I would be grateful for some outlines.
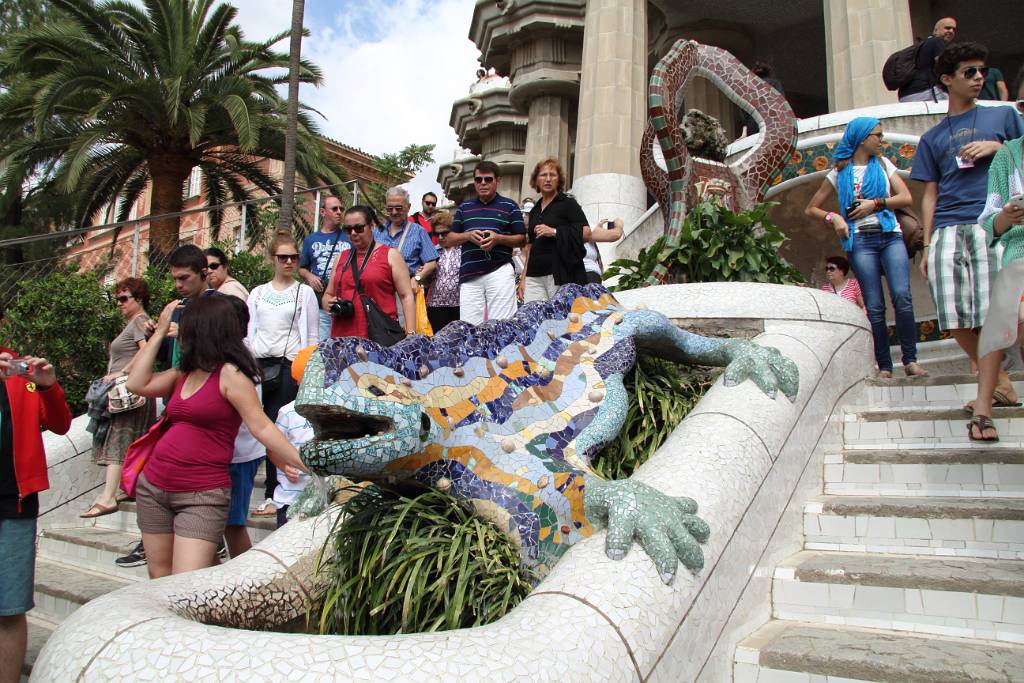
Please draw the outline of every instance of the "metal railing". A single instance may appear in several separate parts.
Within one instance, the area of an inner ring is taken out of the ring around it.
[[[241,202],[230,202],[212,206],[200,206],[177,212],[48,233],[0,240],[0,303],[9,305],[17,299],[23,282],[44,278],[57,269],[77,266],[79,272],[92,272],[107,286],[129,276],[141,276],[149,266],[162,265],[151,260],[149,247],[150,227],[154,219],[181,218],[178,236],[178,244],[195,244],[204,249],[216,243],[229,246],[234,253],[258,251],[275,232],[277,219],[276,202],[282,195],[272,195]],[[357,204],[362,194],[358,180],[332,185],[325,185],[296,192],[296,204],[293,232],[298,240],[319,229],[319,208],[326,194],[337,194],[345,205]],[[218,210],[223,213],[219,225],[213,225],[211,213]]]

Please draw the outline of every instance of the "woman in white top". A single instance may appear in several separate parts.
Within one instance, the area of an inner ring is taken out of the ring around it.
[[[892,210],[910,206],[912,198],[909,190],[890,161],[881,155],[883,133],[879,119],[871,117],[859,117],[851,120],[833,154],[836,163],[805,209],[805,214],[835,230],[860,285],[872,330],[875,356],[879,378],[891,377],[893,365],[890,353],[881,278],[884,271],[894,308],[896,332],[900,340],[905,374],[909,377],[929,374],[916,362],[916,329],[910,285],[908,257],[900,227]],[[838,196],[838,212],[823,210],[822,205],[833,193]]]
[[[247,299],[250,317],[246,342],[263,369],[264,379],[262,386],[264,412],[271,421],[276,421],[280,408],[295,399],[298,387],[291,374],[291,364],[300,349],[319,343],[319,309],[316,295],[311,287],[296,280],[295,275],[298,268],[299,250],[292,236],[284,233],[277,235],[267,248],[275,273],[272,281],[254,288]],[[272,463],[267,459],[265,502],[258,509],[258,514],[271,516],[277,514],[272,499],[277,482],[276,471]]]
[[[585,253],[583,261],[587,276],[588,283],[601,284],[603,277],[603,270],[596,242],[611,243],[618,241],[623,236],[623,221],[620,217],[612,220],[601,220],[595,229],[585,231],[584,240]]]

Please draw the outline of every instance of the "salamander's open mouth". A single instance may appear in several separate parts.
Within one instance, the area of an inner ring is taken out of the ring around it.
[[[351,440],[381,435],[395,431],[395,423],[391,418],[351,412],[337,406],[319,406],[306,412],[317,441],[334,441]]]

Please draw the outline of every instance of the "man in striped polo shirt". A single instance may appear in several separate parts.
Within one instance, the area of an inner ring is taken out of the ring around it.
[[[498,167],[494,162],[482,161],[475,167],[474,184],[478,196],[461,204],[456,210],[448,239],[452,244],[462,244],[460,275],[460,320],[479,325],[486,319],[509,319],[517,312],[515,274],[512,262],[513,249],[525,245],[526,231],[521,212],[515,201],[497,194]]]

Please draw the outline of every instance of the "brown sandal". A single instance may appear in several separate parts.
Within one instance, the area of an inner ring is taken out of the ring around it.
[[[997,432],[992,438],[986,438],[984,434],[986,430],[996,431],[992,420],[990,417],[982,415],[974,415],[967,425],[969,440],[979,442],[998,442],[999,438]],[[978,428],[978,432],[981,436],[977,438],[974,435],[974,428]]]

